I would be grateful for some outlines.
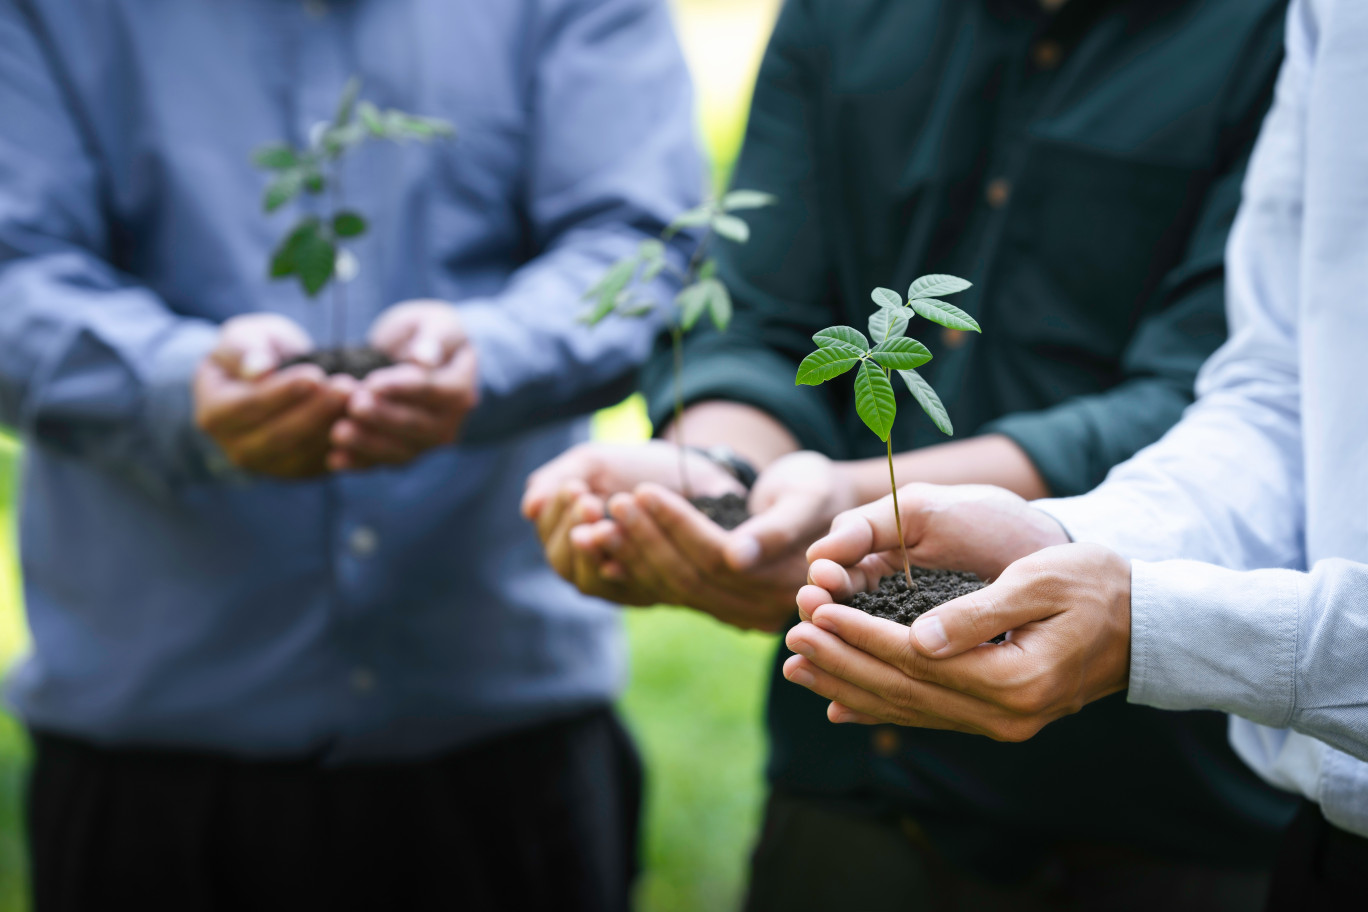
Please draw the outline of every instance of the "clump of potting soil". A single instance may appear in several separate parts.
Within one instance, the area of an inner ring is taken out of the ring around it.
[[[942,570],[930,570],[913,566],[909,569],[917,588],[910,589],[903,574],[894,574],[883,577],[877,591],[860,593],[851,598],[850,605],[871,615],[909,625],[924,613],[940,605],[984,588],[986,583],[974,574]]]
[[[287,360],[281,367],[287,367],[299,364],[311,364],[319,366],[327,375],[349,375],[359,380],[365,379],[371,372],[395,365],[394,360],[382,351],[367,347],[361,348],[339,348],[316,351]]]
[[[728,531],[735,529],[750,518],[746,498],[736,494],[727,494],[720,497],[695,497],[690,502],[701,512],[719,526]]]

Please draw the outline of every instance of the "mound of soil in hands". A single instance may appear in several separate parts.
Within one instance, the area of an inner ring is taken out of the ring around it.
[[[282,368],[288,367],[298,364],[313,364],[319,366],[327,375],[349,375],[359,380],[364,378],[370,373],[386,367],[392,366],[395,362],[385,353],[369,347],[361,348],[339,348],[315,351],[289,360],[282,364]]]
[[[918,589],[910,591],[902,572],[884,577],[876,591],[860,593],[851,598],[850,605],[871,615],[907,625],[931,609],[954,599],[982,589],[987,584],[974,574],[941,570],[929,570],[913,566],[910,571]]]
[[[746,498],[735,494],[728,494],[719,498],[703,497],[693,498],[690,502],[710,519],[724,529],[729,531],[736,528],[750,518]]]

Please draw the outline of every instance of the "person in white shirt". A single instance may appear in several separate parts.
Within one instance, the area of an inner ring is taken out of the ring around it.
[[[975,732],[1003,740],[1025,740],[1052,721],[1124,688],[1130,701],[1173,710],[1212,708],[1232,713],[1231,743],[1252,768],[1274,784],[1304,795],[1310,804],[1284,857],[1271,908],[1307,908],[1361,895],[1357,873],[1368,869],[1368,653],[1368,387],[1362,371],[1368,346],[1368,5],[1356,0],[1295,0],[1289,12],[1286,64],[1246,182],[1243,204],[1228,249],[1230,340],[1203,368],[1197,403],[1165,438],[1113,471],[1101,488],[1082,497],[1029,504],[998,489],[910,486],[901,493],[903,535],[915,563],[975,571],[993,584],[923,616],[909,629],[836,604],[901,564],[891,505],[883,501],[843,515],[811,550],[810,584],[798,596],[805,623],[790,632],[786,677],[831,699],[832,722],[892,723]],[[981,645],[1010,630],[1002,646]]]

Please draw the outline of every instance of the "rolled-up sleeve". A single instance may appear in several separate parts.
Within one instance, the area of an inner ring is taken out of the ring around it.
[[[696,140],[691,84],[664,0],[564,0],[541,17],[533,54],[535,79],[527,210],[533,244],[541,252],[517,272],[497,297],[461,303],[463,319],[480,358],[482,404],[473,415],[465,437],[472,442],[485,442],[610,404],[628,394],[663,322],[664,306],[654,319],[611,318],[592,328],[582,323],[583,295],[617,259],[633,254],[643,240],[657,236],[678,213],[699,203],[704,172]],[[672,302],[678,286],[666,273],[642,295],[663,305]],[[669,251],[677,268],[684,264],[683,238]]]

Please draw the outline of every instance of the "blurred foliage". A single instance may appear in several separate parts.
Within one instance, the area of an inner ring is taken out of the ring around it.
[[[640,912],[694,912],[732,909],[738,904],[760,811],[764,742],[761,715],[773,637],[741,633],[693,612],[665,608],[627,613],[633,665],[631,683],[622,705],[647,765],[647,815],[643,853],[645,868],[638,895]],[[684,47],[697,81],[704,137],[712,156],[714,183],[724,188],[742,138],[755,69],[780,0],[672,0]],[[21,726],[0,711],[0,912],[26,911],[21,818],[23,780],[29,749]],[[0,431],[0,673],[25,645],[12,524],[17,446]],[[595,435],[601,439],[641,440],[651,431],[639,396],[595,416]]]

